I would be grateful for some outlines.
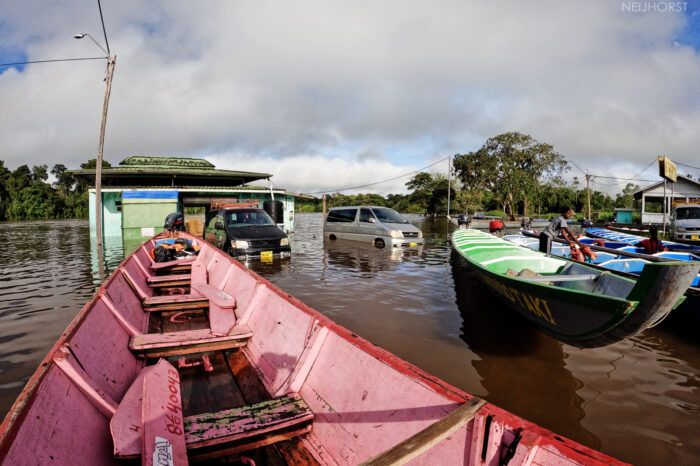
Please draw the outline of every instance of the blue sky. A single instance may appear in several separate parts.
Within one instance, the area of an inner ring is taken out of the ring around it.
[[[599,0],[564,2],[554,0],[483,2],[448,1],[413,3],[395,1],[354,3],[317,1],[290,4],[268,1],[209,1],[203,6],[184,1],[103,0],[102,5],[111,48],[118,55],[108,119],[105,158],[115,164],[130,155],[204,156],[221,168],[271,172],[276,185],[307,193],[384,180],[427,166],[449,155],[477,150],[488,138],[507,131],[520,131],[549,144],[583,169],[620,180],[598,179],[599,189],[617,192],[659,154],[680,162],[679,170],[700,176],[700,158],[696,149],[700,146],[700,0],[689,1],[682,12],[624,12],[622,2]],[[0,68],[0,94],[4,98],[0,118],[0,158],[8,166],[62,163],[73,168],[95,154],[104,88],[104,61],[87,61]],[[101,56],[101,51],[87,39],[76,41],[72,35],[84,31],[104,43],[96,1],[5,1],[0,26],[0,62]],[[405,178],[371,188],[383,194],[404,191]],[[656,179],[652,166],[639,179]],[[582,176],[574,167],[569,176]],[[434,167],[445,173],[445,163]]]

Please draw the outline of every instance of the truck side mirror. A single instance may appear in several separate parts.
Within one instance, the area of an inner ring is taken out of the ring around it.
[[[376,220],[374,219],[376,218],[370,217],[369,220],[370,223],[375,223]]]
[[[216,222],[215,225],[215,229],[218,230],[225,230],[223,223],[219,222]]]

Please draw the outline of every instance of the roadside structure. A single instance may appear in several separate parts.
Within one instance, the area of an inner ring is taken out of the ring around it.
[[[646,212],[646,202],[658,202],[667,207],[661,211],[672,212],[674,204],[700,202],[700,182],[682,175],[677,175],[677,183],[666,182],[665,193],[663,180],[645,187],[634,193],[634,199],[642,201],[641,218],[642,224],[660,224],[669,223],[669,219],[667,214],[664,223],[664,213]]]
[[[192,229],[200,229],[213,202],[236,203],[246,203],[262,208],[265,200],[281,201],[283,208],[283,222],[279,225],[288,233],[294,230],[294,201],[299,195],[279,188],[273,189],[270,182],[271,174],[216,169],[214,165],[202,158],[187,158],[140,156],[130,156],[120,162],[118,166],[102,169],[102,224],[104,238],[110,243],[140,243],[162,230],[165,217],[170,213],[179,212],[185,214],[185,224]],[[69,170],[74,176],[86,180],[91,187],[89,191],[89,213],[91,233],[95,235],[96,204],[95,169]],[[251,185],[250,183],[262,180],[268,187]]]

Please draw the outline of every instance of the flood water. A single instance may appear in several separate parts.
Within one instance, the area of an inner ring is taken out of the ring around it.
[[[247,265],[287,292],[375,344],[462,389],[558,433],[620,459],[640,465],[697,464],[700,459],[700,342],[697,337],[699,320],[689,319],[687,305],[681,318],[672,318],[636,337],[603,348],[582,350],[564,344],[544,335],[501,305],[451,253],[446,219],[409,218],[425,232],[425,247],[408,251],[375,248],[355,242],[323,241],[321,214],[297,214],[292,258],[267,264],[252,261]],[[73,317],[90,298],[101,280],[86,221],[0,223],[0,235],[5,245],[0,264],[0,418],[4,416],[31,375]],[[111,272],[123,258],[122,247],[106,243],[105,274]]]

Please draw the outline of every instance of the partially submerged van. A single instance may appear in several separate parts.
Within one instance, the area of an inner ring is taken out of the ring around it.
[[[695,241],[700,241],[700,204],[681,204],[676,207],[671,217],[671,229],[672,239],[676,240]]]
[[[411,223],[401,215],[392,209],[384,207],[372,206],[354,206],[350,207],[334,207],[329,210],[324,226],[324,237],[331,240],[342,239],[370,242],[377,247],[383,247],[387,245],[394,247],[402,246],[411,247],[424,243],[422,231]]]

